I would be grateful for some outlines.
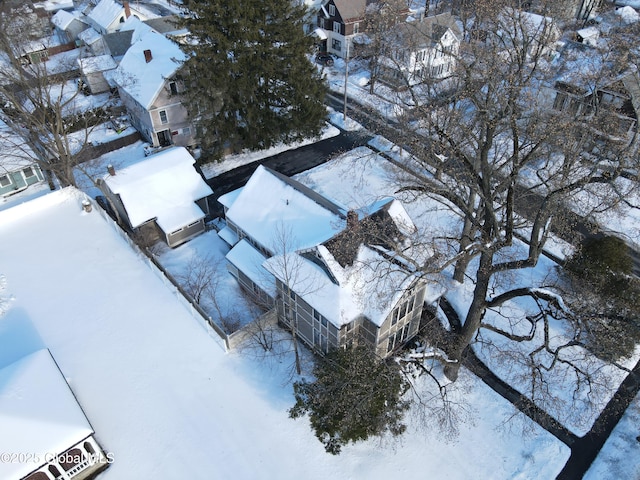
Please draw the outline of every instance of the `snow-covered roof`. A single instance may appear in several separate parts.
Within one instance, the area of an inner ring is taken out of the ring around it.
[[[226,256],[226,259],[240,270],[254,283],[273,298],[276,294],[275,281],[273,275],[266,270],[263,265],[266,258],[247,241],[243,239],[232,248]]]
[[[152,30],[140,22],[138,27],[144,30],[135,29],[132,40],[132,45],[123,57],[117,71],[118,85],[146,109],[150,108],[163,87],[167,79],[172,77],[186,58],[185,54],[181,51],[178,45],[163,35]],[[150,51],[151,58],[147,63],[145,51]],[[144,34],[138,35],[141,30]]]
[[[379,253],[364,245],[359,246],[354,264],[342,267],[325,246],[318,245],[316,252],[330,273],[309,257],[298,253],[287,254],[286,262],[284,256],[275,256],[266,260],[264,267],[284,282],[288,282],[291,289],[313,308],[319,312],[338,328],[363,315],[378,326],[382,324],[405,290],[418,278],[399,268]]]
[[[26,356],[0,369],[0,452],[13,452],[33,455],[39,461],[0,461],[0,477],[4,479],[21,478],[47,462],[46,455],[60,454],[94,433],[92,428],[48,350],[42,349]]]
[[[370,206],[360,209],[358,220],[352,223],[349,219],[347,229],[310,251],[300,251],[270,258],[265,263],[265,267],[283,282],[288,283],[292,290],[339,328],[363,315],[379,327],[405,291],[418,277],[407,268],[403,267],[401,262],[393,259],[393,248],[409,249],[411,243],[408,237],[416,232],[416,227],[400,202],[389,197],[373,202]]]
[[[77,16],[64,10],[60,10],[51,18],[51,22],[57,27],[62,30],[64,30],[70,25],[72,21],[78,18]]]
[[[118,19],[118,17],[124,15],[124,6],[113,0],[101,0],[88,15],[88,18],[92,20],[97,25],[105,29]]]
[[[306,187],[263,166],[259,166],[227,211],[225,216],[265,248],[276,252],[282,249],[284,243],[288,244],[288,250],[309,248],[317,245],[330,238],[343,229],[345,222],[339,207]]]
[[[83,74],[88,74],[98,72],[103,72],[107,70],[111,70],[117,68],[117,64],[110,55],[100,55],[98,56],[79,58],[78,62],[80,69]]]
[[[86,29],[79,34],[78,33],[78,38],[83,42],[88,45],[90,45],[101,39],[102,37],[100,33],[92,27]]]
[[[54,11],[58,10],[65,9],[69,10],[74,8],[74,4],[72,0],[45,0],[45,1],[34,3],[34,6],[43,8],[47,11]]]
[[[229,208],[235,201],[242,191],[243,187],[237,189],[222,195],[218,198],[218,202],[225,207]]]
[[[152,219],[168,234],[191,223],[202,219],[205,215],[195,202],[213,193],[211,189],[193,167],[195,160],[184,147],[172,147],[124,169],[116,171],[116,175],[106,175],[104,180],[112,192],[119,194],[128,214],[131,225],[135,228]]]
[[[365,14],[366,0],[335,0],[333,1],[344,23],[345,22],[352,21],[363,18]]]

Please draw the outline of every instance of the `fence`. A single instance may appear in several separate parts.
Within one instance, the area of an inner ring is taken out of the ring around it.
[[[76,162],[81,163],[96,158],[104,154],[123,147],[132,144],[141,139],[140,135],[137,131],[128,135],[121,137],[109,142],[95,145],[89,144],[85,145],[76,155]]]
[[[217,340],[222,340],[222,345],[226,351],[230,350],[230,338],[196,302],[182,288],[171,274],[151,256],[140,248],[103,209],[94,204],[94,208],[117,233],[130,245],[133,250],[146,260],[146,263],[149,267],[163,282],[167,286],[172,290],[176,297],[187,309],[196,320],[205,322],[207,326],[218,335],[211,337]],[[240,343],[238,340],[234,345]]]

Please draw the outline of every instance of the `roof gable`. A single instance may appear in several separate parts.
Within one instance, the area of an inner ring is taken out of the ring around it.
[[[125,91],[147,110],[151,107],[164,85],[166,80],[172,77],[180,67],[186,57],[177,44],[161,34],[140,23],[140,28],[147,31],[141,34],[139,29],[134,30],[131,46],[124,55],[116,72],[116,81],[121,89]],[[151,57],[148,62],[144,51],[149,51]]]
[[[147,159],[116,172],[116,175],[103,177],[110,190],[119,195],[127,211],[131,225],[135,228],[154,218],[164,232],[170,233],[205,216],[201,209],[195,204],[196,201],[213,193],[211,189],[193,167],[195,160],[184,147],[174,147],[153,155]]]
[[[282,238],[283,234],[291,237],[286,239],[292,249],[304,249],[313,247],[332,237],[344,227],[344,216],[339,206],[299,183],[260,165],[229,207],[226,217],[261,245],[270,250],[279,250]]]
[[[34,455],[42,456],[40,463],[20,462],[0,462],[0,478],[21,478],[46,462],[44,455],[62,453],[94,432],[49,351],[44,348],[0,369],[0,431],[4,432],[0,437],[0,452],[30,452]]]
[[[88,18],[92,20],[97,25],[105,29],[120,17],[124,15],[124,7],[113,0],[101,0],[88,15]]]
[[[366,0],[332,0],[340,17],[344,23],[348,23],[351,21],[355,21],[363,18],[365,14],[366,4]]]

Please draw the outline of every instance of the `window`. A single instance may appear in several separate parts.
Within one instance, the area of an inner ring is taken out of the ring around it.
[[[332,39],[332,49],[336,51],[341,51],[341,43],[340,41],[336,39]]]
[[[333,24],[333,32],[337,33],[341,33],[341,24],[338,22],[334,21]]]
[[[11,185],[12,182],[8,175],[4,175],[0,176],[0,187],[6,187],[10,185]]]
[[[353,26],[353,34],[358,34],[359,32],[359,23],[355,23]]]
[[[561,111],[565,109],[565,105],[567,102],[568,98],[566,93],[558,92],[554,101],[553,109]]]
[[[335,16],[336,13],[335,9],[335,5],[329,5],[329,15],[331,16]]]
[[[168,119],[167,114],[165,110],[160,110],[159,113],[160,119],[162,124],[164,124],[168,123]]]
[[[182,134],[186,135],[190,135],[191,134],[191,130],[190,127],[186,127],[182,129]]]
[[[176,82],[171,81],[169,84],[170,91],[172,95],[177,95],[178,93],[177,86]]]
[[[27,179],[32,177],[35,176],[35,173],[32,167],[28,167],[23,169],[23,173],[25,178]]]

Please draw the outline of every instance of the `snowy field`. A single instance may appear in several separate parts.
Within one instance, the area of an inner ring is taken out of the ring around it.
[[[399,442],[378,439],[347,447],[339,457],[327,455],[305,421],[288,420],[287,411],[293,400],[291,388],[278,364],[257,362],[251,357],[225,352],[217,339],[176,300],[173,293],[98,211],[82,213],[80,194],[68,189],[50,194],[23,205],[0,213],[0,236],[3,240],[0,259],[5,286],[1,296],[8,301],[8,310],[0,319],[0,361],[5,364],[46,345],[50,349],[96,432],[96,438],[116,460],[101,477],[107,479],[152,478],[318,479],[335,478],[370,479],[396,477],[468,479],[473,478],[554,478],[568,458],[568,448],[532,423],[526,437],[520,427],[502,424],[513,412],[512,406],[464,370],[454,397],[472,408],[474,421],[464,422],[456,440],[448,443],[432,428],[413,423]]]

